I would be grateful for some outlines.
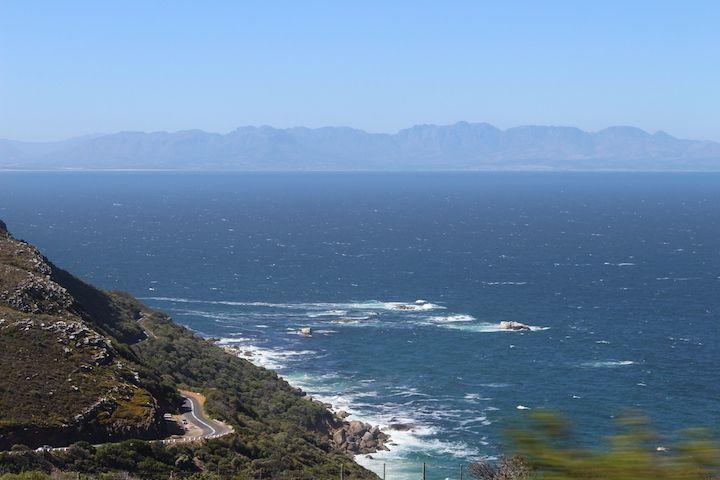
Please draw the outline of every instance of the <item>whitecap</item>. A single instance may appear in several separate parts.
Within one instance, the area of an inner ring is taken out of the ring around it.
[[[602,361],[586,362],[580,365],[585,367],[598,368],[610,368],[622,366],[627,366],[636,364],[636,361],[626,360],[620,360],[618,361],[612,360],[608,361]]]
[[[551,327],[535,326],[528,325],[528,330],[512,330],[500,328],[499,324],[483,322],[485,323],[472,324],[460,323],[451,323],[444,325],[442,327],[452,329],[478,333],[521,333],[529,331],[534,332],[547,330]]]
[[[427,317],[426,320],[430,322],[436,323],[457,322],[468,322],[476,320],[473,316],[465,314],[453,314],[455,315],[441,316],[435,316]]]
[[[334,310],[377,310],[400,311],[424,311],[440,309],[445,309],[445,307],[422,300],[418,301],[403,302],[393,301],[382,301],[374,300],[344,303],[345,302],[333,303],[323,302],[301,303],[278,303],[237,301],[224,300],[218,301],[193,299],[178,297],[163,297],[155,296],[153,297],[144,297],[141,299],[178,303],[203,304],[238,306],[263,307],[282,309],[319,310],[333,311]]]
[[[245,339],[240,339],[236,338],[230,339],[224,338],[218,340],[218,344],[224,347],[227,351],[256,365],[273,370],[281,370],[286,367],[286,362],[294,360],[298,357],[318,354],[313,350],[302,350],[298,351],[290,350],[279,350],[259,347],[255,345],[245,343]]]
[[[348,312],[345,310],[330,310],[326,311],[316,312],[307,313],[306,316],[310,318],[330,317],[335,316],[346,316]]]

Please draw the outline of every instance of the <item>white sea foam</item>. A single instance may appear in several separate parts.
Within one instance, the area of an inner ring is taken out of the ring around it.
[[[499,324],[482,322],[484,323],[471,324],[465,323],[457,324],[459,323],[450,323],[442,326],[445,328],[480,333],[520,333],[529,331],[527,330],[512,330],[500,328]],[[535,326],[528,326],[529,330],[533,332],[547,330],[551,327]]]
[[[440,316],[435,316],[427,317],[426,320],[430,322],[436,323],[457,322],[468,322],[476,320],[473,316],[465,314],[454,314],[456,315]]]
[[[310,303],[279,303],[257,302],[230,301],[226,300],[218,301],[191,299],[179,297],[159,297],[143,297],[143,299],[176,303],[203,304],[236,306],[259,307],[264,307],[280,309],[303,310],[319,310],[322,316],[323,311],[328,312],[329,315],[333,315],[341,310],[364,310],[409,311],[426,311],[440,309],[445,309],[445,307],[422,300],[405,302],[391,301],[381,301],[373,300],[357,302],[341,303],[314,302]]]
[[[380,473],[384,462],[392,465],[393,478],[408,479],[408,471],[416,466],[403,460],[409,455],[425,452],[429,453],[451,455],[457,458],[473,458],[479,455],[478,450],[463,443],[444,441],[437,438],[437,429],[424,423],[418,415],[419,411],[415,403],[428,396],[412,387],[398,387],[395,395],[403,398],[402,403],[386,402],[380,405],[364,403],[363,398],[378,396],[377,392],[364,390],[357,386],[373,383],[369,380],[350,384],[343,378],[335,374],[328,374],[318,377],[312,377],[302,374],[295,374],[286,378],[291,384],[301,388],[314,398],[330,405],[337,411],[342,410],[350,414],[349,420],[359,420],[378,426],[390,436],[388,451],[380,451],[372,454],[372,460],[361,454],[355,457],[356,461],[367,468]],[[472,418],[482,425],[489,425],[487,417]]]
[[[476,403],[479,401],[488,401],[492,400],[492,397],[483,397],[479,394],[475,393],[467,393],[463,398],[469,402],[470,403]]]
[[[310,318],[332,317],[335,316],[347,316],[347,310],[327,310],[329,311],[312,312],[305,314]]]
[[[636,361],[626,360],[612,360],[608,361],[602,361],[586,362],[582,364],[582,366],[594,368],[610,368],[622,366],[627,366],[636,364]]]
[[[232,347],[234,352],[238,357],[243,358],[258,366],[274,370],[281,370],[286,367],[287,362],[298,358],[298,357],[318,354],[313,350],[302,350],[298,351],[292,350],[279,350],[268,348],[263,348],[247,343],[247,339],[229,338],[224,338],[217,340],[219,345]]]

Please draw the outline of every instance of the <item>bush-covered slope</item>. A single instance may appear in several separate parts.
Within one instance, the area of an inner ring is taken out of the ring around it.
[[[258,367],[245,360],[228,354],[223,350],[198,337],[186,329],[174,324],[165,315],[154,313],[146,316],[143,322],[148,331],[152,332],[151,338],[132,347],[143,361],[161,374],[166,381],[201,390],[208,396],[208,411],[234,425],[236,432],[228,441],[218,443],[213,453],[220,456],[220,467],[243,472],[250,478],[266,478],[276,472],[283,472],[279,478],[337,478],[340,463],[344,463],[348,478],[376,478],[373,474],[362,469],[331,448],[328,427],[338,426],[339,421],[324,407],[308,399],[273,372]]]
[[[17,444],[62,446],[81,439],[104,445],[95,447],[83,442],[66,451],[0,453],[0,473],[28,470],[62,470],[92,473],[123,471],[154,478],[212,472],[224,477],[251,478],[306,479],[336,478],[342,463],[347,478],[370,479],[378,478],[332,447],[329,429],[339,427],[340,421],[322,405],[318,405],[273,373],[232,355],[175,323],[162,313],[149,310],[128,294],[98,290],[49,263],[33,246],[13,238],[0,222],[0,365],[0,451]],[[234,425],[234,434],[202,443],[166,445],[133,441],[110,443],[125,438],[162,438],[165,434],[161,414],[177,409],[180,398],[176,390],[182,387],[205,393],[209,413]]]

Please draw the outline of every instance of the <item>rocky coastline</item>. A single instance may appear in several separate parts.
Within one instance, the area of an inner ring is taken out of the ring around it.
[[[317,404],[327,409],[332,413],[334,420],[328,427],[329,439],[333,448],[351,456],[360,455],[369,455],[376,452],[389,450],[390,440],[390,435],[382,431],[378,425],[374,425],[358,420],[348,420],[350,414],[342,410],[334,411],[333,405],[308,397]],[[250,361],[251,354],[240,346],[222,345],[223,350],[230,354]],[[299,396],[307,396],[307,393],[297,386],[293,388]]]

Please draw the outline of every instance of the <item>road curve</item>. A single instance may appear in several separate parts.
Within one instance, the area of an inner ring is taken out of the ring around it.
[[[199,436],[202,438],[214,438],[226,435],[233,432],[233,428],[222,422],[209,418],[204,410],[204,397],[198,393],[187,391],[180,391],[185,399],[185,403],[184,407],[186,411],[182,416],[183,419],[197,427],[202,432]]]
[[[186,399],[183,408],[184,412],[180,416],[181,419],[194,426],[200,432],[192,433],[186,432],[186,435],[154,440],[140,440],[143,441],[169,443],[182,443],[199,441],[205,439],[209,439],[221,437],[234,432],[232,427],[222,422],[209,418],[204,410],[204,397],[199,393],[181,390],[180,393]],[[66,446],[58,447],[55,446],[39,447],[36,451],[66,451],[70,447]],[[25,451],[0,451],[2,453],[22,454]],[[95,444],[94,447],[99,447],[104,444]]]

